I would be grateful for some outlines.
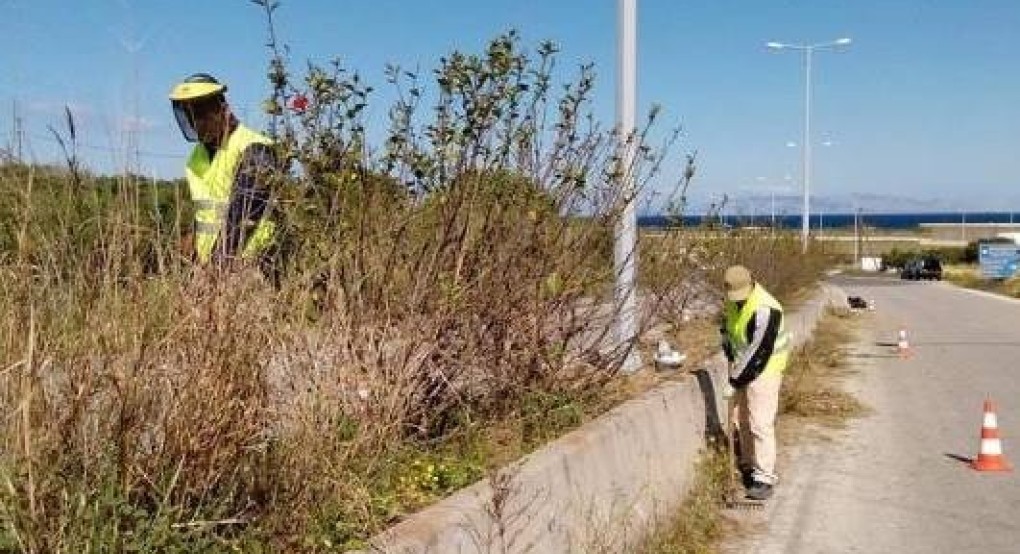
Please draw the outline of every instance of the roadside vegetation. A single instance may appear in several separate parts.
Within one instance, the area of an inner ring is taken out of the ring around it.
[[[1014,298],[1020,298],[1020,276],[1008,279],[990,279],[982,276],[980,268],[975,265],[953,265],[944,267],[944,279],[959,286],[993,293]]]
[[[722,514],[725,496],[728,492],[730,463],[723,450],[713,448],[706,452],[697,465],[694,484],[684,500],[678,512],[668,524],[664,526],[636,550],[634,554],[711,554],[718,551],[719,542],[724,536],[728,528]]]
[[[978,260],[977,253],[977,243],[974,242],[965,247],[947,247],[920,249],[915,250],[894,248],[881,255],[884,265],[893,268],[902,268],[909,260],[926,257],[937,257],[944,265],[961,264],[976,264]]]
[[[581,66],[568,78],[554,71],[556,48],[551,42],[526,50],[513,33],[493,39],[479,54],[453,53],[428,75],[391,68],[388,80],[398,99],[386,109],[391,124],[382,142],[370,144],[365,122],[373,88],[337,62],[293,74],[277,43],[271,44],[269,111],[291,170],[275,183],[285,256],[268,277],[254,268],[207,269],[194,266],[186,256],[191,206],[179,182],[91,175],[76,157],[73,119],[62,133],[68,152],[66,169],[6,163],[0,169],[0,263],[0,552],[230,552],[330,551],[361,546],[372,534],[598,414],[636,390],[617,373],[629,345],[612,340],[612,232],[621,208],[616,138],[592,117],[593,67]],[[723,264],[741,260],[779,292],[790,293],[814,281],[825,256],[803,258],[788,236],[705,237],[679,230],[668,234],[643,262],[643,327],[658,326],[680,343],[710,327],[694,300],[714,297]],[[654,112],[633,140],[640,156],[631,170],[641,187],[667,162],[684,167],[683,190],[693,175],[694,159],[647,146],[647,133],[658,117]],[[257,1],[271,20],[274,6]]]
[[[830,309],[826,316],[820,320],[810,341],[795,351],[785,375],[780,397],[780,429],[793,432],[803,424],[821,425],[831,427],[842,427],[848,420],[866,414],[866,408],[853,395],[842,388],[842,383],[848,372],[847,355],[854,336],[856,323],[853,313],[844,309]]]
[[[921,251],[915,251],[894,249],[883,254],[883,264],[889,267],[901,268],[907,261],[924,256],[935,256],[943,263],[943,279],[962,287],[980,290],[1015,298],[1020,298],[1020,278],[1000,279],[990,279],[982,276],[979,264],[979,243],[1002,243],[1011,244],[1012,240],[1005,238],[996,238],[982,241],[972,241],[965,247],[946,247]]]

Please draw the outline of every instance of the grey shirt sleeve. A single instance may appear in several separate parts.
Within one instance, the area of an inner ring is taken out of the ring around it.
[[[734,363],[730,375],[730,383],[735,388],[742,388],[748,385],[763,372],[774,350],[782,319],[782,312],[767,306],[761,306],[756,311],[748,326],[749,343]]]

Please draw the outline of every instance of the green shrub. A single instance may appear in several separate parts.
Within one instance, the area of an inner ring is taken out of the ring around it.
[[[0,423],[0,454],[1,541],[27,552],[119,550],[321,550],[360,542],[402,515],[481,476],[486,450],[462,437],[470,430],[527,417],[514,431],[528,445],[580,421],[582,399],[595,397],[613,380],[627,345],[615,342],[600,306],[613,272],[604,253],[620,210],[614,135],[590,123],[593,71],[586,65],[562,87],[552,72],[555,47],[548,43],[529,53],[511,33],[493,40],[481,54],[456,53],[441,61],[429,93],[437,102],[430,112],[417,106],[429,83],[395,70],[390,79],[402,97],[389,111],[392,125],[380,145],[369,147],[363,119],[371,88],[339,66],[312,67],[293,82],[281,58],[272,61],[280,155],[292,169],[275,179],[284,254],[278,282],[267,282],[254,268],[196,268],[178,250],[191,217],[179,184],[98,177],[84,171],[18,166],[0,168],[0,187],[10,201],[0,209],[0,405],[9,416]],[[644,179],[660,154],[642,147],[636,175]],[[282,108],[299,91],[312,99],[304,113]]]
[[[389,78],[398,95],[383,141],[370,145],[364,114],[372,89],[337,63],[294,76],[278,53],[271,59],[269,112],[275,116],[280,155],[291,167],[272,182],[278,201],[284,258],[274,283],[252,267],[196,268],[179,250],[191,217],[180,184],[92,176],[73,163],[69,171],[23,166],[0,167],[0,189],[11,202],[0,204],[0,408],[10,416],[0,422],[0,545],[23,551],[321,551],[359,544],[406,513],[479,477],[491,458],[479,429],[504,426],[516,434],[514,454],[581,422],[605,397],[630,345],[613,338],[611,239],[620,214],[618,139],[592,118],[593,68],[586,66],[561,86],[553,72],[556,47],[548,42],[529,52],[513,33],[496,38],[479,54],[453,53],[427,79],[392,68]],[[784,238],[745,237],[727,242],[702,241],[658,270],[660,291],[676,290],[718,270],[722,262],[743,261],[783,294],[807,283],[818,268],[813,258],[789,264],[797,249]],[[640,185],[654,174],[665,153],[647,146],[645,127],[636,141],[635,177]],[[292,110],[287,101],[299,92],[310,98],[307,110]],[[271,17],[275,2],[259,2]]]

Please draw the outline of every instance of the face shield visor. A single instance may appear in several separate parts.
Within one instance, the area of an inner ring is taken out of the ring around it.
[[[190,142],[197,142],[201,140],[200,128],[204,122],[207,128],[209,122],[205,121],[220,114],[225,103],[223,95],[214,95],[207,97],[190,100],[172,100],[172,109],[178,125],[185,139]]]
[[[190,111],[187,106],[187,102],[175,100],[172,103],[173,113],[177,123],[185,139],[189,142],[198,142],[198,135],[193,118]]]

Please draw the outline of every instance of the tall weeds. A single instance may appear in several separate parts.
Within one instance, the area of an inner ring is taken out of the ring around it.
[[[0,515],[6,547],[27,552],[148,549],[209,549],[253,543],[300,550],[351,543],[438,493],[480,476],[484,462],[417,479],[414,452],[440,452],[491,421],[503,421],[534,412],[535,400],[586,394],[610,380],[629,345],[615,342],[608,330],[613,307],[603,293],[612,277],[607,255],[618,207],[615,138],[588,114],[594,74],[586,65],[564,86],[553,75],[555,49],[550,43],[529,54],[512,33],[492,41],[480,56],[456,53],[443,60],[430,81],[393,69],[389,80],[401,97],[390,110],[391,127],[380,146],[370,146],[362,117],[372,91],[338,65],[312,67],[297,81],[278,58],[272,66],[280,154],[292,167],[275,182],[283,253],[270,281],[252,267],[226,271],[195,267],[177,252],[187,225],[187,203],[136,179],[115,182],[43,168],[5,167],[2,239],[0,396],[5,416],[0,432]],[[647,180],[658,155],[646,150],[640,166],[626,169]],[[289,107],[298,93],[310,101],[303,111]]]
[[[0,240],[0,550],[29,552],[150,551],[313,551],[353,545],[415,508],[481,476],[489,459],[475,439],[494,424],[520,420],[523,445],[546,435],[531,419],[551,413],[575,423],[574,399],[595,397],[613,378],[630,345],[613,339],[611,240],[621,203],[617,183],[626,171],[642,185],[655,174],[666,152],[647,146],[645,130],[630,138],[640,154],[634,168],[619,167],[615,134],[592,118],[593,67],[582,65],[568,82],[559,83],[552,43],[527,52],[513,33],[493,39],[481,54],[452,53],[428,76],[390,68],[389,83],[397,93],[383,140],[371,141],[364,118],[373,90],[337,62],[293,74],[274,41],[270,72],[272,94],[265,107],[275,117],[279,154],[290,166],[273,181],[281,232],[280,257],[268,276],[254,267],[197,268],[181,252],[191,217],[180,184],[94,177],[73,164],[74,175],[51,168],[7,165],[1,171]],[[679,269],[668,273],[677,285],[701,274]],[[654,315],[658,294],[651,292],[645,318]],[[684,260],[711,247],[686,249]],[[258,2],[271,19],[274,3]]]

